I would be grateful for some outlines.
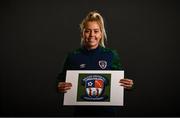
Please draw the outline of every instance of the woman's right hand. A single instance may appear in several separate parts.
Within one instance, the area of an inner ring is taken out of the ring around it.
[[[67,91],[67,90],[71,89],[72,85],[71,83],[65,82],[59,82],[58,85],[58,92],[66,93]]]

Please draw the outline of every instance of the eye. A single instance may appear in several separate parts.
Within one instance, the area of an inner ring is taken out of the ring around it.
[[[90,30],[86,30],[83,32],[88,33],[90,32]]]
[[[100,31],[98,30],[93,31],[96,33],[97,33]]]

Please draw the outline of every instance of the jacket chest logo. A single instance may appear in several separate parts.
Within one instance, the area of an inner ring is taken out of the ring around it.
[[[101,69],[105,69],[107,66],[107,61],[103,60],[99,60],[99,62],[98,63]]]

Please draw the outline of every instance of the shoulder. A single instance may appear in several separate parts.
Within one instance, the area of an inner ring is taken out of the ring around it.
[[[70,51],[67,53],[67,57],[70,58],[74,56],[78,55],[82,53],[82,49],[80,48],[76,48],[78,49],[73,49],[75,50]]]
[[[101,47],[101,50],[106,53],[110,53],[114,55],[118,55],[118,54],[117,50],[110,48],[105,48]]]
[[[70,52],[69,51],[69,55],[74,55],[82,53],[82,48],[78,48],[74,50]]]

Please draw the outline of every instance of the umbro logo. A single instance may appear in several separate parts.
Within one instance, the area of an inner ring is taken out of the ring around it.
[[[86,64],[80,64],[80,68],[85,68],[86,66]]]

